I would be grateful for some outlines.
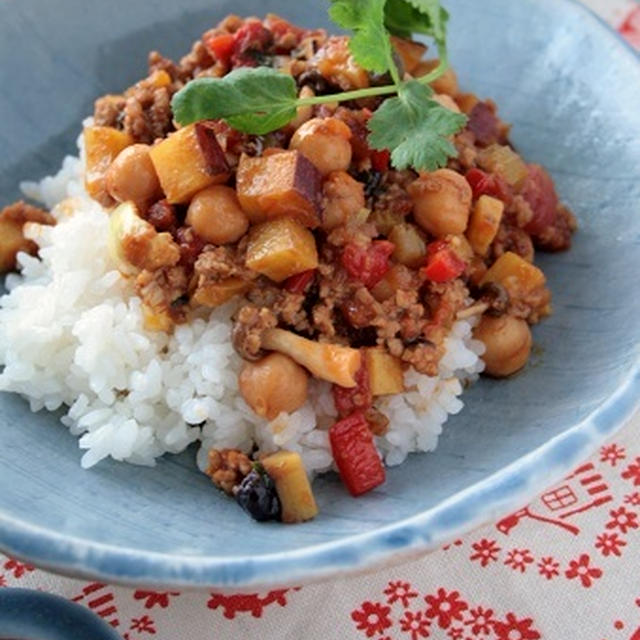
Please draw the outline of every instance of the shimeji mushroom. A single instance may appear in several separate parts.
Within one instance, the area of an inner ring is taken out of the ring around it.
[[[361,354],[359,350],[334,344],[316,342],[299,336],[289,331],[273,328],[265,331],[261,341],[263,349],[277,351],[286,355],[310,371],[313,376],[347,388],[352,388],[356,386],[355,374],[361,367]]]

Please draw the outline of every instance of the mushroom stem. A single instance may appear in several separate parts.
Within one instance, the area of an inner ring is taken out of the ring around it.
[[[361,354],[359,350],[334,344],[320,343],[303,338],[289,331],[274,328],[268,330],[263,334],[262,343],[263,349],[277,351],[286,355],[310,371],[313,376],[347,388],[352,388],[356,386],[355,375],[361,365]]]

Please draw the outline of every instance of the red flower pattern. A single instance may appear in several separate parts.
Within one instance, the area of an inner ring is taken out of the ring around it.
[[[453,640],[464,640],[464,629],[460,627],[452,627],[447,633],[447,637]]]
[[[640,492],[633,492],[633,493],[625,495],[624,499],[624,503],[629,504],[633,506],[640,506]]]
[[[425,617],[424,612],[420,611],[416,612],[406,611],[403,617],[399,621],[401,630],[406,633],[410,634],[411,640],[417,640],[420,638],[426,638],[430,635],[429,633],[430,621]]]
[[[600,461],[609,463],[613,467],[617,466],[617,462],[626,458],[626,453],[624,447],[619,447],[617,444],[613,443],[612,444],[601,447],[600,452]]]
[[[447,592],[444,588],[439,588],[436,595],[428,595],[424,597],[428,605],[426,613],[427,618],[437,619],[438,626],[443,629],[449,628],[453,620],[462,621],[463,617],[462,612],[468,609],[468,604],[459,598],[460,595],[458,591]]]
[[[638,529],[637,515],[635,512],[629,511],[623,506],[621,506],[616,510],[611,510],[610,515],[612,519],[606,524],[606,529],[614,529],[618,528],[624,535],[630,529]]]
[[[534,563],[534,559],[528,549],[512,549],[507,556],[504,564],[511,567],[515,571],[525,572],[528,564]]]
[[[601,554],[606,557],[612,554],[619,557],[621,556],[621,552],[620,547],[626,546],[627,544],[625,540],[620,538],[617,533],[610,534],[605,532],[596,538],[595,548],[600,550]]]
[[[475,636],[484,635],[489,635],[492,626],[494,622],[492,609],[486,609],[480,606],[469,609],[469,616],[465,623],[466,626],[471,626],[471,631]]]
[[[388,604],[393,604],[398,601],[400,601],[403,607],[408,608],[410,600],[418,596],[417,592],[413,591],[410,583],[401,581],[392,581],[388,583],[388,586],[383,593],[388,596],[387,601]]]
[[[151,609],[157,605],[161,608],[168,608],[171,596],[179,596],[180,592],[161,592],[138,590],[134,592],[134,599],[139,600],[146,600],[144,605],[146,609]]]
[[[541,637],[539,632],[531,628],[533,621],[530,617],[519,621],[513,613],[507,613],[505,621],[496,621],[493,625],[497,640],[539,640]]]
[[[622,472],[621,477],[624,479],[633,481],[634,486],[640,486],[640,456],[635,458],[635,462],[631,464]]]
[[[472,544],[472,548],[474,549],[475,553],[470,556],[470,560],[479,562],[482,567],[486,567],[489,563],[497,561],[499,552],[501,548],[497,546],[496,541],[484,538],[479,541]]]
[[[4,587],[7,586],[6,578],[5,578],[4,574],[0,574],[0,587]]]
[[[602,576],[602,570],[596,567],[590,566],[590,558],[588,554],[581,554],[577,560],[573,560],[569,562],[569,569],[565,571],[565,575],[569,580],[579,578],[583,587],[587,588],[591,587],[593,580],[598,579]]]
[[[542,559],[538,562],[539,574],[543,576],[548,580],[550,580],[559,575],[559,562],[555,561],[555,560],[552,556],[540,558]]]
[[[35,567],[29,564],[20,562],[14,559],[8,559],[4,565],[4,569],[13,573],[13,576],[17,579],[22,577],[25,573],[34,571]]]
[[[149,616],[145,615],[140,618],[135,618],[131,620],[130,630],[144,633],[155,634],[156,631],[153,620]]]
[[[361,609],[352,612],[351,617],[356,623],[357,629],[365,632],[367,637],[372,637],[378,633],[382,633],[392,625],[389,615],[391,608],[378,602],[374,603],[366,601],[361,604]]]

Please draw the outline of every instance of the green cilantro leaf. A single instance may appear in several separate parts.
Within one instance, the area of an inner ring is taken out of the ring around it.
[[[401,37],[409,38],[415,33],[423,34],[434,38],[440,50],[445,47],[446,41],[446,27],[448,19],[448,14],[440,5],[438,0],[387,0],[385,8],[385,24],[392,33]]]
[[[385,27],[385,5],[387,0],[332,0],[329,15],[334,22],[345,29],[349,29],[354,32],[350,39],[349,47],[356,61],[365,69],[379,73],[384,73],[390,70],[397,73],[393,62],[391,46],[388,33]]]
[[[199,78],[190,82],[173,97],[172,106],[175,119],[182,126],[205,119],[225,119],[229,125],[240,131],[260,135],[268,133],[284,126],[296,116],[297,98],[296,84],[292,77],[267,67],[237,69],[221,78]]]
[[[447,164],[447,158],[456,156],[456,150],[448,137],[458,132],[466,123],[466,116],[450,111],[431,99],[433,92],[430,88],[416,81],[410,81],[400,86],[397,97],[386,99],[369,121],[369,145],[378,150],[387,149],[391,150],[391,159],[394,167],[401,170],[410,167],[432,171]]]
[[[440,5],[439,0],[405,0],[410,4],[418,11],[424,15],[428,16],[432,29],[429,35],[433,36],[439,46],[446,42],[446,25],[449,17],[447,12]]]

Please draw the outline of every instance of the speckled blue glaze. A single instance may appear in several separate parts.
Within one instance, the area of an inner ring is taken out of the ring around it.
[[[120,636],[109,626],[88,610],[61,597],[37,591],[22,589],[5,588],[0,590],[0,640],[82,640],[121,640]]]
[[[561,476],[622,424],[637,406],[640,393],[637,338],[640,330],[640,69],[635,55],[584,8],[566,0],[447,0],[451,12],[451,56],[464,88],[496,99],[506,120],[514,122],[513,141],[528,159],[546,164],[556,179],[562,196],[578,214],[582,226],[571,253],[540,257],[555,296],[555,314],[535,329],[536,355],[523,373],[510,381],[481,381],[466,394],[466,409],[448,423],[435,454],[413,456],[403,466],[391,470],[386,485],[359,500],[350,499],[335,477],[321,478],[315,486],[322,515],[314,521],[297,527],[251,523],[233,503],[218,495],[194,468],[193,451],[163,460],[154,470],[107,463],[87,472],[80,470],[76,441],[48,414],[31,415],[22,399],[10,396],[0,397],[0,549],[61,572],[125,583],[230,588],[302,583],[412,558],[518,505]],[[27,0],[0,4],[0,78],[5,89],[0,96],[0,201],[14,198],[18,179],[50,173],[72,147],[79,123],[96,95],[121,89],[145,73],[145,53],[154,47],[176,57],[213,21],[231,11],[241,14],[263,13],[267,7],[307,26],[326,24],[323,3],[293,3],[283,0],[200,0],[92,3],[90,11],[83,0]]]

